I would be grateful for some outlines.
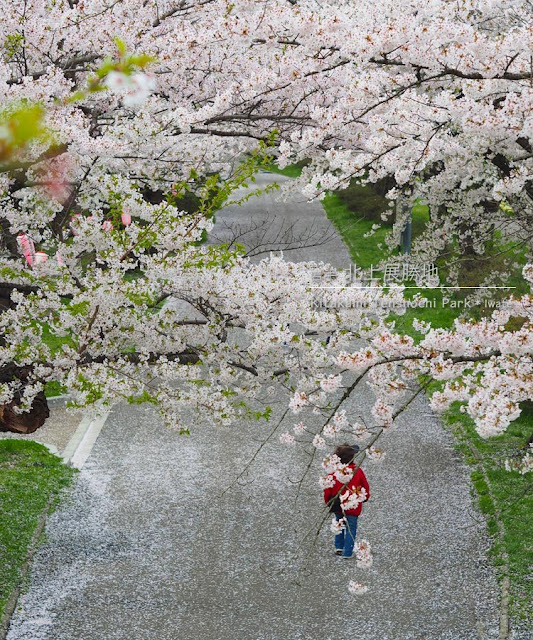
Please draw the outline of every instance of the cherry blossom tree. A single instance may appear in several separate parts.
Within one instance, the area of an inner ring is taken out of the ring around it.
[[[190,409],[225,425],[241,416],[270,417],[269,401],[282,390],[288,395],[282,420],[293,414],[298,422],[279,437],[284,446],[302,445],[309,454],[308,472],[319,451],[344,439],[361,443],[354,465],[384,460],[380,437],[432,380],[441,382],[430,403],[436,412],[459,400],[483,438],[500,434],[520,415],[522,401],[533,399],[533,297],[511,298],[481,322],[458,320],[449,331],[415,320],[419,340],[398,333],[388,316],[405,308],[402,287],[370,288],[350,281],[345,273],[337,273],[335,287],[322,290],[315,284],[328,265],[288,262],[275,255],[256,263],[234,248],[202,244],[220,208],[243,199],[239,192],[274,153],[280,166],[306,160],[301,178],[292,185],[312,199],[352,181],[391,183],[390,200],[428,202],[432,217],[415,250],[420,260],[433,261],[445,251],[480,253],[497,230],[529,248],[531,243],[533,135],[532,120],[531,4],[528,0],[393,1],[245,0],[17,0],[0,0],[0,295],[0,427],[31,433],[49,415],[44,390],[51,381],[68,390],[73,407],[106,406],[120,400],[157,403],[169,425],[187,434]],[[323,460],[322,488],[341,481],[340,501],[351,507],[365,499],[364,491],[347,489],[353,472],[332,455]],[[363,383],[376,395],[370,417],[363,419],[350,413],[348,400]],[[354,547],[359,568],[372,566],[371,545],[363,539]],[[531,451],[506,463],[509,470],[531,472]],[[397,208],[393,241],[406,223],[406,209]],[[347,588],[354,594],[364,594],[368,587],[352,580]],[[525,266],[524,278],[533,283],[533,265]],[[341,519],[331,524],[336,533],[345,525]]]
[[[236,251],[200,244],[212,225],[213,215],[261,167],[273,143],[279,164],[308,160],[298,185],[310,199],[347,184],[350,179],[395,181],[389,197],[419,198],[431,204],[432,218],[425,238],[418,244],[421,258],[432,260],[445,246],[444,234],[481,250],[483,235],[510,218],[529,234],[531,183],[531,5],[521,0],[442,2],[369,2],[175,0],[163,2],[81,0],[77,2],[4,2],[1,15],[0,110],[0,168],[3,314],[0,400],[4,425],[31,415],[51,380],[67,388],[75,406],[110,404],[119,398],[160,403],[168,423],[187,431],[180,415],[186,405],[225,423],[244,413],[269,415],[261,396],[273,383],[289,391],[291,411],[320,415],[321,427],[309,429],[305,420],[282,440],[322,448],[330,437],[345,430],[363,438],[369,458],[383,458],[377,438],[419,390],[418,380],[441,379],[444,388],[431,399],[435,410],[460,400],[484,437],[502,432],[520,413],[520,402],[531,398],[531,297],[509,302],[483,322],[457,322],[452,331],[434,329],[419,322],[420,341],[396,333],[386,317],[401,306],[402,287],[379,290],[352,286],[338,274],[338,288],[318,297],[313,277],[326,265],[288,263],[276,256],[254,265]],[[345,401],[364,379],[375,390],[374,425],[362,425],[343,413]]]

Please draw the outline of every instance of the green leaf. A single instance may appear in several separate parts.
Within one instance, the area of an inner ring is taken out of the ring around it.
[[[115,36],[114,41],[116,46],[118,50],[120,55],[123,57],[126,55],[127,51],[127,47],[123,40]]]

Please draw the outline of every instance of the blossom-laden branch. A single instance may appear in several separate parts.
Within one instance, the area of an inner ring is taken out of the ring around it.
[[[500,5],[472,3],[412,2],[407,9],[387,2],[328,3],[255,2],[217,0],[160,7],[135,0],[107,5],[91,0],[81,3],[45,5],[29,2],[21,15],[9,5],[0,13],[3,35],[0,86],[1,229],[6,251],[0,260],[0,277],[9,296],[3,304],[1,365],[30,366],[29,378],[3,384],[0,400],[6,404],[19,397],[23,411],[52,379],[70,390],[75,404],[108,403],[122,397],[164,401],[168,422],[178,422],[182,406],[211,410],[223,423],[251,408],[262,385],[274,379],[293,395],[291,409],[313,408],[327,413],[328,395],[350,372],[365,373],[377,395],[373,415],[378,424],[388,424],[408,380],[422,373],[444,382],[431,401],[437,409],[459,399],[485,436],[502,432],[520,412],[520,403],[531,396],[530,298],[511,301],[486,322],[456,324],[449,332],[420,326],[427,334],[416,344],[387,325],[387,312],[402,295],[400,288],[376,291],[343,287],[329,295],[330,309],[317,308],[311,274],[321,265],[292,265],[274,257],[254,265],[237,252],[202,245],[216,213],[236,190],[252,181],[275,144],[278,164],[307,159],[299,184],[310,198],[355,179],[393,178],[392,200],[401,194],[424,199],[433,209],[426,254],[444,249],[436,232],[440,223],[461,242],[478,222],[486,230],[486,213],[529,221],[532,161],[530,60],[527,7],[518,1]],[[370,342],[362,351],[354,351],[354,340]],[[510,330],[507,322],[523,318],[520,329]],[[126,20],[126,15],[136,15],[135,34]]]
[[[105,206],[106,193],[97,186],[108,174],[119,175],[123,189],[141,179],[151,188],[186,178],[191,165],[203,171],[229,169],[231,156],[249,151],[258,140],[267,141],[271,129],[277,129],[280,161],[311,160],[300,181],[308,197],[345,184],[352,176],[372,180],[393,177],[399,191],[427,200],[435,213],[448,209],[439,227],[460,233],[465,221],[479,234],[492,207],[509,202],[517,217],[525,208],[519,196],[531,193],[531,140],[527,123],[531,110],[531,70],[529,42],[529,5],[514,0],[501,4],[412,2],[408,8],[385,1],[292,3],[282,0],[256,2],[216,0],[160,6],[135,0],[102,6],[95,0],[43,7],[30,1],[13,21],[11,4],[2,11],[4,40],[2,101],[37,99],[51,108],[47,119],[61,142],[68,144],[67,159],[73,186],[84,183],[78,198],[80,206]],[[147,76],[127,68],[126,46],[154,61]],[[113,36],[121,36],[122,49],[110,69],[103,56],[114,48]],[[113,88],[115,95],[97,91],[89,100],[78,100],[81,93],[95,84]],[[431,232],[421,243],[425,252],[433,251]],[[82,177],[94,158],[99,159],[88,181]],[[136,16],[135,36],[126,20],[131,14]]]

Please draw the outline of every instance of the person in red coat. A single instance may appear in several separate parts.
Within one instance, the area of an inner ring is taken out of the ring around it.
[[[334,454],[325,465],[328,474],[324,479],[324,501],[330,507],[330,511],[335,514],[335,553],[345,558],[352,558],[357,528],[358,517],[362,510],[362,504],[368,500],[370,496],[369,484],[363,471],[355,466],[354,459],[360,449],[357,445],[342,444],[336,448]]]

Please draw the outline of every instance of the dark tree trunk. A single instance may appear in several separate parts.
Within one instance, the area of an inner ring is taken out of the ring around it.
[[[13,400],[9,403],[4,405],[0,405],[0,431],[8,431],[26,434],[32,433],[42,426],[50,414],[48,405],[44,392],[38,393],[34,399],[30,412],[17,413],[14,408],[19,405],[21,400],[21,392],[20,390],[15,393]],[[18,380],[22,383],[21,387],[24,388],[24,383],[27,382],[32,372],[32,366],[21,366],[11,363],[0,368],[0,383],[4,383]]]
[[[44,392],[40,392],[34,399],[30,412],[16,413],[14,409],[18,404],[16,400],[6,405],[0,406],[0,431],[9,431],[17,433],[28,434],[32,433],[42,426],[50,414],[49,408],[47,402]]]
[[[19,257],[19,252],[16,237],[16,235],[12,234],[10,230],[10,225],[8,221],[4,218],[0,218],[0,241],[4,248],[8,250],[12,256]]]

